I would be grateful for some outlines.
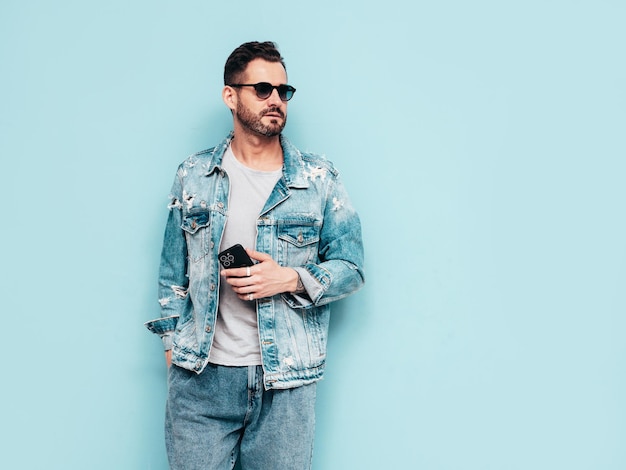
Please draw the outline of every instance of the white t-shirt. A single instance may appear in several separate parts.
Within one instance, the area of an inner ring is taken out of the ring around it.
[[[229,146],[223,157],[222,166],[229,178],[230,189],[227,220],[219,251],[238,243],[248,248],[254,248],[256,239],[256,221],[270,194],[282,175],[282,169],[271,171],[261,171],[250,169],[237,160]],[[261,365],[261,357],[255,301],[244,301],[238,298],[230,286],[222,279],[220,285],[218,314],[209,359],[211,363],[229,366]]]

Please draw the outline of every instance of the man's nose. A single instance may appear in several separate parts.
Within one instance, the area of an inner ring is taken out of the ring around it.
[[[269,104],[274,105],[280,105],[283,103],[276,88],[274,88],[268,98]]]

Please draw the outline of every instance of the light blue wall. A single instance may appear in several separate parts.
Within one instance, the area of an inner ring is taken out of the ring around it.
[[[5,358],[2,379],[0,467],[15,469],[166,469],[161,430],[166,378],[160,344],[141,324],[157,315],[156,276],[168,191],[177,165],[187,154],[213,145],[230,129],[230,115],[220,100],[222,66],[229,52],[243,41],[272,39],[279,43],[298,93],[290,105],[289,137],[302,148],[326,153],[340,169],[364,222],[368,283],[361,293],[335,306],[326,379],[320,384],[315,469],[538,470],[626,469],[626,318],[626,224],[624,220],[626,136],[625,3],[617,0],[505,1],[265,2],[153,1],[4,0],[0,5],[0,135],[2,226],[0,289]]]

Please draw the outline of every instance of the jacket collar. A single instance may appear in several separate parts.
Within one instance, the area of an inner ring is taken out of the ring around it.
[[[304,174],[304,161],[300,152],[282,133],[279,137],[283,153],[283,177],[288,187],[301,188],[306,188],[310,185]],[[212,149],[212,153],[207,168],[207,176],[216,171],[220,171],[223,157],[234,136],[232,131],[225,139]]]

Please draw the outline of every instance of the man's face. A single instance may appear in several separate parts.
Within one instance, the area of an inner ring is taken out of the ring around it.
[[[236,104],[234,110],[235,119],[247,130],[266,137],[272,137],[280,134],[285,126],[287,119],[287,102],[283,102],[279,97],[277,90],[273,90],[270,96],[265,99],[259,99],[253,87],[241,87],[236,90]],[[249,63],[242,77],[241,83],[254,84],[261,82],[267,82],[273,85],[287,84],[286,71],[279,62],[268,62],[262,59],[255,59]]]

